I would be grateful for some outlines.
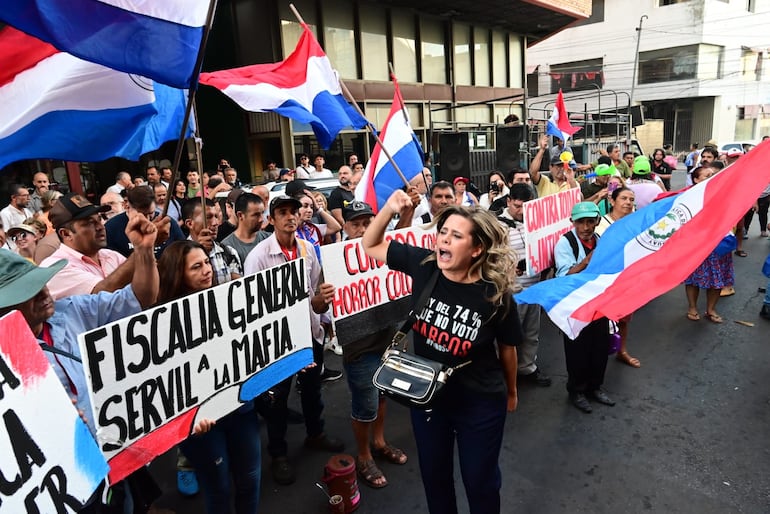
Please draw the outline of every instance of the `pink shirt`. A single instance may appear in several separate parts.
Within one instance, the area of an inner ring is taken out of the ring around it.
[[[62,243],[59,249],[41,262],[40,266],[47,267],[63,258],[69,262],[63,269],[54,275],[47,285],[54,300],[76,295],[91,294],[94,287],[126,261],[126,257],[115,251],[101,248],[98,253],[99,263]]]

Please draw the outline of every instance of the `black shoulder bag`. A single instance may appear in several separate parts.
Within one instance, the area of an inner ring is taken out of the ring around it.
[[[405,322],[393,338],[390,346],[383,354],[381,363],[373,377],[373,384],[389,398],[408,407],[430,410],[454,371],[468,365],[471,361],[452,367],[427,358],[407,353],[407,345],[405,338],[417,319],[417,315],[427,303],[429,297],[437,282],[440,271],[437,269],[431,277],[417,302]],[[398,346],[403,340],[403,351]]]

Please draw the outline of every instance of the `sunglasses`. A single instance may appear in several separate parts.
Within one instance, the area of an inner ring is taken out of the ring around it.
[[[25,232],[21,232],[21,233],[13,235],[11,238],[12,241],[22,240],[26,239],[29,234]]]

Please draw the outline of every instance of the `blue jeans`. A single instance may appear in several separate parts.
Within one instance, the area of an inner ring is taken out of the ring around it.
[[[432,514],[448,514],[457,513],[457,506],[453,472],[455,437],[457,442],[461,475],[472,514],[500,513],[500,500],[501,474],[498,462],[501,447],[506,416],[506,397],[505,393],[493,394],[479,393],[450,385],[432,411],[411,410],[412,424],[417,446],[421,474],[429,510]]]
[[[766,286],[766,293],[764,299],[764,304],[769,305],[770,305],[770,278]]]
[[[260,491],[261,467],[261,446],[259,424],[253,408],[243,407],[217,421],[212,430],[204,434],[190,437],[180,444],[181,449],[194,466],[205,496],[206,511],[210,514],[230,513],[231,489],[230,484],[231,476],[235,487],[235,513],[240,514],[255,514],[258,510]]]
[[[373,376],[381,362],[381,353],[366,352],[360,355],[356,360],[343,364],[351,395],[351,416],[353,420],[368,423],[376,420],[379,403],[380,391],[373,385]]]

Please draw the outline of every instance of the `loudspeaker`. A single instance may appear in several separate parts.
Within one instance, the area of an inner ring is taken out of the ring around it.
[[[629,106],[629,113],[631,117],[631,123],[632,127],[640,126],[645,124],[643,113],[642,105]]]
[[[498,126],[496,129],[496,156],[497,170],[506,174],[516,168],[520,167],[520,144],[525,141],[524,126]]]
[[[438,180],[444,180],[451,183],[455,177],[460,176],[470,178],[470,158],[468,133],[447,133],[439,134],[439,157]]]

